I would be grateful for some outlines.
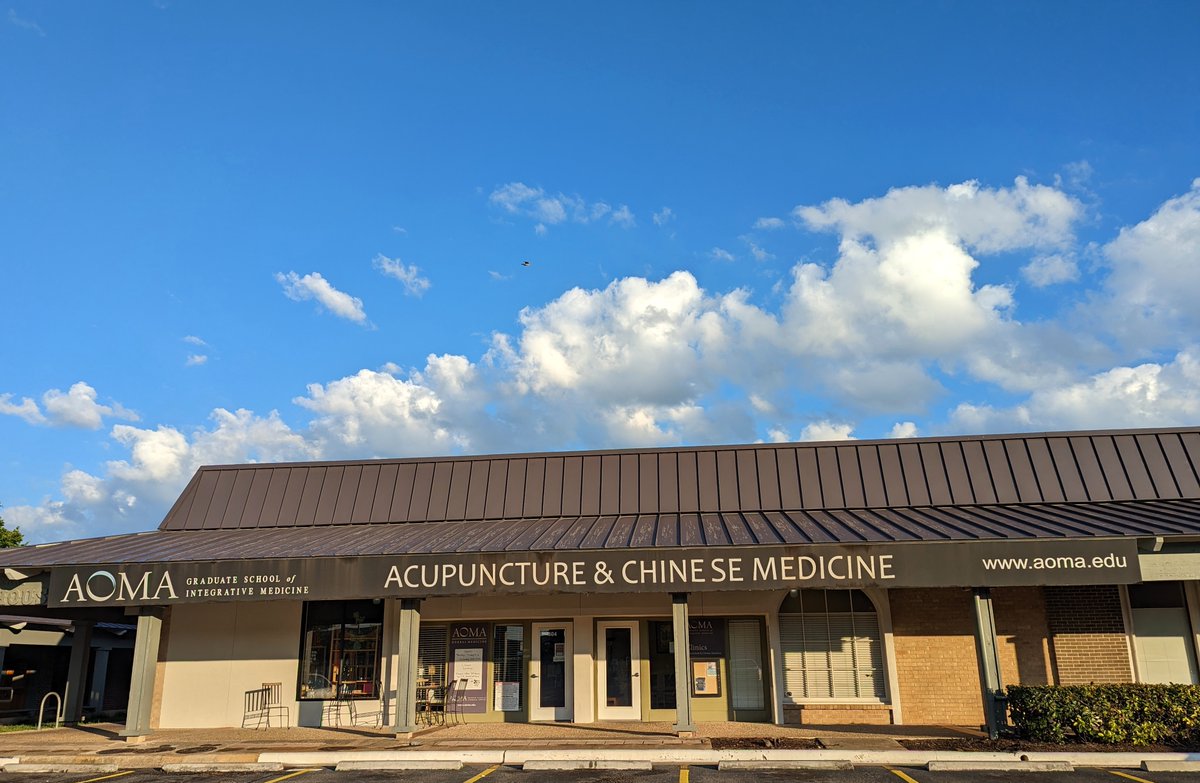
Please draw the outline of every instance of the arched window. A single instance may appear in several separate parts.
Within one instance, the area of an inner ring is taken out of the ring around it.
[[[885,678],[880,627],[877,613],[870,599],[861,590],[834,590],[804,589],[791,592],[780,607],[779,623],[785,675],[785,702],[792,703],[815,699],[882,701],[885,697]]]

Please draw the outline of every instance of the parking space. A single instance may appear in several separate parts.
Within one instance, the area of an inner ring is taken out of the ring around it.
[[[1079,768],[1072,772],[1021,773],[994,771],[931,772],[921,769],[868,766],[847,770],[719,770],[709,766],[659,766],[649,772],[632,770],[527,771],[511,766],[469,766],[460,770],[378,771],[362,770],[338,772],[328,768],[298,769],[272,773],[167,773],[153,769],[131,770],[102,775],[6,773],[0,776],[0,783],[345,783],[348,779],[360,783],[618,783],[794,783],[1012,783],[1014,778],[1031,783],[1200,783],[1200,773],[1165,773],[1097,768]]]

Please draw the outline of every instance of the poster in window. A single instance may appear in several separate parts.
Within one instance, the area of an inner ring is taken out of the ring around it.
[[[692,692],[695,697],[716,697],[720,695],[720,685],[719,662],[715,660],[693,660],[692,665]]]
[[[485,656],[488,640],[488,625],[480,623],[459,623],[451,626],[449,643],[450,653],[450,667],[449,680],[456,681],[460,689],[459,702],[463,713],[485,713],[487,709],[487,698]]]
[[[494,710],[500,712],[515,712],[520,710],[520,682],[495,682],[494,687]]]

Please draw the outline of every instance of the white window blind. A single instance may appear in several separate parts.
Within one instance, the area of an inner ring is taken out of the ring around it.
[[[764,688],[762,672],[762,651],[760,626],[758,620],[730,620],[728,626],[730,643],[731,697],[733,710],[764,710]]]
[[[883,699],[885,694],[881,637],[877,615],[866,596],[859,591],[802,590],[800,596],[786,601],[780,612],[780,633],[785,673],[785,700],[792,703],[805,699]]]
[[[448,628],[444,626],[423,626],[419,628],[418,645],[418,678],[428,684],[438,686],[444,685],[446,681],[447,667]]]

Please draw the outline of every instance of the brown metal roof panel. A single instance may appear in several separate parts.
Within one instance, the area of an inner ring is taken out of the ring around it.
[[[974,502],[974,495],[961,443],[953,442],[940,444],[941,457],[946,473],[952,503],[959,504],[966,504]]]
[[[199,482],[200,472],[196,472],[189,481],[180,495],[173,504],[158,527],[159,530],[174,530],[183,528],[185,520],[189,513],[195,497],[195,492]]]
[[[236,470],[234,485],[218,528],[237,528],[244,513],[256,473],[261,473],[265,475],[269,471],[250,469]]]
[[[554,548],[560,550],[581,548],[582,541],[590,534],[592,527],[598,522],[598,517],[590,515],[574,518],[571,524],[563,534]]]
[[[696,453],[690,452],[685,452],[677,455],[678,461],[678,510],[682,513],[693,513],[699,511],[699,471]]]
[[[1129,500],[1134,499],[1135,495],[1126,475],[1125,470],[1117,450],[1116,444],[1111,436],[1095,436],[1091,438],[1100,466],[1114,500]]]
[[[786,542],[775,525],[771,523],[762,511],[748,511],[741,515],[753,538],[752,543],[763,545],[781,544]]]
[[[257,527],[262,517],[267,496],[272,479],[276,471],[271,469],[257,469],[246,472],[251,474],[251,485],[246,499],[242,505],[239,518],[233,521],[226,527],[235,528],[252,528]]]
[[[775,450],[776,461],[779,477],[780,499],[780,508],[803,508],[803,499],[799,469],[797,461],[797,449],[789,447],[783,447]]]
[[[409,522],[409,511],[412,500],[418,465],[414,463],[400,463],[398,467],[395,483],[388,512],[388,522]]]
[[[1139,499],[1152,499],[1156,497],[1155,487],[1151,479],[1144,459],[1133,436],[1125,435],[1113,436],[1113,441],[1120,457],[1135,497]]]
[[[860,516],[870,514],[875,518],[882,529],[890,530],[896,541],[919,540],[929,535],[929,531],[917,522],[900,516],[894,513],[890,508],[882,507],[858,512]]]
[[[465,519],[475,520],[484,518],[490,480],[491,460],[472,460],[464,514]]]
[[[863,490],[863,507],[874,507],[887,505],[887,497],[879,455],[878,447],[874,445],[866,445],[858,448],[858,461]]]
[[[453,464],[447,490],[446,505],[446,520],[462,520],[467,518],[467,503],[473,462],[468,461],[458,461]]]
[[[545,531],[549,524],[547,520],[536,518],[526,518],[521,520],[517,520],[512,523],[512,530],[503,548],[507,551],[529,551],[534,543]]]
[[[200,480],[196,490],[195,498],[187,516],[184,521],[183,529],[199,529],[203,527],[221,471],[213,470],[208,470],[200,473]]]
[[[365,465],[349,465],[345,467],[342,479],[342,485],[339,491],[333,514],[333,523],[338,524],[348,524],[355,521],[354,510],[361,484],[361,478]]]
[[[432,522],[443,521],[450,518],[448,508],[454,467],[460,463],[437,462],[434,468],[431,487],[429,495],[428,508],[425,519]],[[457,516],[453,518],[461,518]]]
[[[622,454],[620,458],[620,472],[618,513],[627,515],[639,513],[640,481],[639,454]]]
[[[911,505],[928,505],[930,501],[929,491],[924,466],[921,460],[921,452],[917,443],[902,443],[898,446],[908,500]]]
[[[756,543],[756,539],[747,522],[744,514],[737,512],[726,512],[718,515],[726,536],[733,545],[752,545]]]
[[[507,541],[507,536],[511,529],[511,521],[503,520],[487,520],[458,526],[460,534],[449,541],[439,540],[440,551],[469,552],[489,551],[499,541]]]
[[[562,515],[564,460],[560,457],[550,457],[546,459],[542,495],[542,514],[549,517]]]
[[[278,525],[284,502],[288,498],[287,488],[292,479],[291,475],[292,469],[285,467],[271,469],[270,481],[261,514],[257,521],[257,527],[274,527]]]
[[[965,507],[952,509],[953,514],[981,531],[982,537],[1007,538],[1022,538],[1039,534],[1040,528],[1031,525],[1024,521],[995,511],[1006,507],[991,506],[987,507]]]
[[[1091,437],[1082,436],[1066,438],[1070,445],[1086,491],[1088,500],[1093,501],[1106,501],[1112,499],[1112,495],[1102,467],[1097,454],[1094,443]]]
[[[1026,443],[1040,493],[1040,499],[1044,502],[1065,502],[1065,495],[1059,469],[1051,454],[1049,444],[1046,438],[1028,438]]]
[[[767,511],[762,513],[762,519],[771,529],[781,542],[788,544],[799,544],[810,543],[810,539],[802,533],[800,529],[794,524],[787,514],[780,511]]]
[[[1003,442],[1009,460],[1017,490],[1018,497],[1021,502],[1038,502],[1042,499],[1036,475],[1029,454],[1027,446],[1027,439],[1014,439]]]
[[[504,517],[505,503],[509,467],[509,459],[495,459],[489,461],[486,496],[484,504],[484,519],[498,519]]]
[[[1183,497],[1200,497],[1200,479],[1189,459],[1180,434],[1172,433],[1165,433],[1159,436],[1159,440],[1177,485]]]
[[[812,447],[799,447],[795,449],[801,498],[801,504],[794,508],[813,509],[823,508],[824,503],[822,492],[822,478],[818,464],[816,449]]]
[[[1176,498],[1181,497],[1180,490],[1176,483],[1165,453],[1158,436],[1151,434],[1135,436],[1135,440],[1143,459],[1154,488],[1154,498]]]
[[[583,457],[580,503],[580,515],[595,516],[599,514],[601,509],[601,496],[602,464],[600,455],[588,455]]]
[[[216,529],[220,527],[232,493],[238,470],[216,470],[217,482],[207,507],[205,515],[201,525],[202,529]]]
[[[435,463],[429,462],[416,463],[405,519],[411,522],[422,522],[427,520],[428,516],[435,469]]]
[[[908,496],[898,444],[882,444],[876,446],[881,465],[882,475],[888,506],[908,505]]]
[[[1083,507],[1064,504],[1056,504],[1019,509],[1019,513],[1028,516],[1036,515],[1040,518],[1067,530],[1071,535],[1124,535],[1128,533],[1128,527],[1116,516],[1108,512],[1088,513]]]
[[[643,514],[636,517],[634,526],[630,535],[629,546],[635,548],[650,548],[655,546],[658,522],[658,516],[653,514]]]
[[[859,447],[849,445],[836,447],[838,471],[841,477],[841,486],[844,505],[848,507],[863,508],[866,504],[864,484],[860,469]]]
[[[700,529],[704,545],[727,545],[733,543],[721,515],[716,513],[701,513],[700,518]]]
[[[886,541],[890,539],[880,533],[880,531],[864,523],[862,519],[847,510],[835,509],[822,512],[830,524],[836,524],[850,535],[839,536],[840,540],[861,541]]]
[[[390,464],[381,466],[372,502],[370,521],[374,523],[397,521],[390,516],[398,477],[398,465]]]
[[[728,450],[724,450],[716,452],[717,477],[717,511],[732,511],[739,509],[739,486],[737,452]]]
[[[819,543],[834,542],[834,538],[826,528],[817,522],[813,515],[803,510],[793,510],[782,512],[790,520],[800,534],[808,541],[812,543]]]
[[[679,511],[680,504],[678,455],[671,453],[658,454],[656,461],[657,470],[657,511],[673,513]]]
[[[718,468],[715,453],[710,451],[696,453],[699,506],[699,512],[714,512],[719,509]]]
[[[616,516],[599,516],[591,526],[586,536],[579,543],[578,548],[585,549],[596,549],[603,548],[616,522]]]
[[[582,489],[583,461],[581,457],[572,456],[564,458],[563,475],[562,504],[561,512],[563,516],[577,516],[582,513]]]
[[[679,546],[684,547],[695,547],[704,545],[704,537],[701,526],[700,516],[697,514],[679,514]]]
[[[901,509],[894,509],[895,513],[910,520],[919,520],[922,525],[944,539],[951,540],[972,540],[978,538],[977,528],[963,524],[962,520],[955,519],[943,513],[941,509],[934,507],[910,507]]]
[[[325,466],[313,466],[304,471],[305,475],[297,508],[292,523],[296,525],[313,525],[317,507],[324,484],[324,480],[329,468]]]
[[[1002,441],[996,440],[982,441],[988,474],[995,492],[996,502],[1001,503],[1012,503],[1019,502],[1020,498],[1010,464],[1008,460],[1008,454]]]
[[[655,530],[654,547],[676,547],[681,545],[681,539],[679,515],[675,513],[659,514],[656,521]]]
[[[1185,432],[1178,435],[1180,442],[1187,456],[1187,460],[1190,464],[1192,474],[1200,482],[1200,432]]]
[[[601,546],[607,549],[620,549],[629,547],[637,517],[632,515],[621,515],[616,518],[608,535]]]
[[[968,441],[961,444],[970,482],[972,495],[975,503],[992,503],[997,502],[995,489],[987,459],[980,441]]]
[[[640,454],[638,458],[638,497],[637,504],[639,513],[646,514],[657,513],[660,509],[660,496],[662,489],[658,480],[660,454]]]
[[[758,510],[764,507],[761,495],[757,456],[760,449],[742,449],[735,452],[736,462],[736,476],[738,489],[737,510]]]
[[[622,455],[612,454],[601,455],[600,482],[600,498],[599,513],[603,515],[615,515],[620,513],[620,484],[621,474],[620,463]]]
[[[530,547],[535,550],[545,550],[558,549],[560,540],[575,522],[576,518],[561,517],[550,521],[541,534]]]
[[[320,525],[330,524],[334,519],[334,514],[342,487],[342,482],[346,467],[338,465],[329,467],[326,471],[314,513],[313,524]]]
[[[505,489],[505,498],[503,508],[503,517],[508,518],[517,518],[523,516],[525,483],[528,470],[528,459],[509,459],[508,464],[508,472]]]
[[[545,515],[544,507],[547,460],[543,458],[529,458],[526,466],[525,485],[523,491],[523,505],[521,515],[525,517],[539,517]]]
[[[756,464],[755,471],[757,479],[760,502],[759,509],[778,509],[782,507],[781,502],[778,471],[776,457],[777,448],[759,448],[754,450]]]
[[[1013,522],[1022,522],[1034,531],[1026,537],[1063,537],[1084,535],[1089,536],[1097,534],[1095,528],[1079,522],[1078,518],[1050,513],[1051,506],[1047,505],[1026,506],[1015,505],[994,507],[987,509],[990,513]]]
[[[1086,488],[1069,441],[1065,438],[1058,437],[1046,439],[1046,444],[1053,462],[1055,473],[1058,477],[1061,485],[1064,502],[1085,502],[1088,498]]]
[[[921,458],[925,480],[930,496],[930,502],[935,505],[950,505],[953,501],[952,496],[942,458],[942,453],[938,443],[921,443],[918,447]]]
[[[349,518],[350,522],[356,524],[370,522],[375,493],[379,480],[381,466],[377,464],[368,464],[363,466],[358,476],[358,485],[354,493],[354,499]]]

